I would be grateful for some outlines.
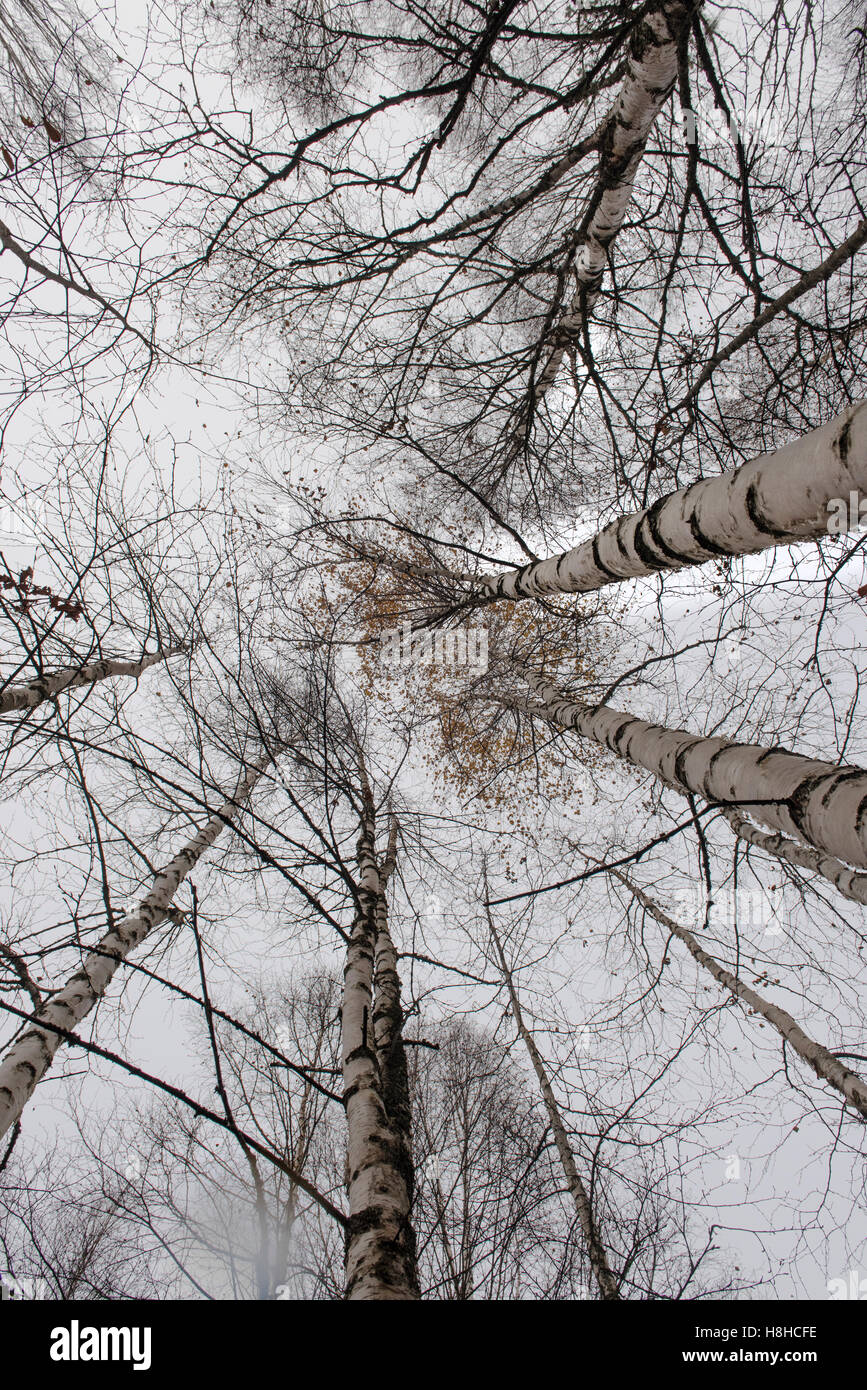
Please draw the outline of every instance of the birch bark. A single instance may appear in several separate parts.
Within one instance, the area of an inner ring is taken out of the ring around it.
[[[609,249],[622,226],[632,195],[636,172],[642,160],[650,131],[675,85],[678,69],[678,46],[695,6],[680,0],[663,0],[650,8],[634,31],[624,82],[601,135],[599,175],[596,187],[590,199],[590,212],[576,250],[572,268],[576,282],[575,296],[554,327],[549,352],[533,386],[533,398],[538,401],[553,383],[568,345],[579,335],[585,315],[592,311],[607,262]]]
[[[539,705],[504,697],[502,702],[603,744],[624,760],[649,771],[679,790],[747,813],[769,828],[805,843],[858,869],[867,869],[867,771],[857,767],[839,766],[782,749],[737,743],[721,737],[707,738],[649,723],[603,705],[595,707],[563,697],[547,680],[523,673],[543,697]]]
[[[40,1020],[70,1031],[85,1017],[102,997],[122,961],[167,916],[176,890],[247,798],[271,759],[270,755],[242,773],[232,796],[156,877],[153,887],[136,910],[110,929],[59,992],[38,1011],[34,1024],[12,1043],[0,1065],[0,1137],[15,1122],[64,1040],[59,1033],[38,1027]]]
[[[606,1252],[600,1237],[589,1196],[579,1175],[571,1146],[544,1063],[531,1032],[525,1024],[512,973],[507,964],[500,939],[488,911],[489,928],[496,948],[500,970],[509,995],[512,1012],[518,1032],[525,1044],[538,1080],[568,1188],[573,1200],[591,1267],[603,1300],[618,1300],[620,1296],[616,1279],[609,1265]]]
[[[768,834],[752,824],[735,808],[722,808],[722,812],[737,837],[791,865],[810,870],[821,876],[842,895],[854,902],[867,906],[867,874],[857,873],[832,856],[826,855],[779,834]]]
[[[391,1091],[400,1090],[400,1068],[395,1055],[401,1020],[396,956],[388,934],[385,886],[394,862],[393,834],[381,869],[375,854],[375,811],[370,789],[362,772],[364,785],[361,831],[357,847],[359,903],[347,952],[342,1016],[344,1100],[347,1115],[349,1220],[347,1228],[345,1297],[349,1300],[392,1301],[418,1299],[414,1232],[410,1222],[413,1176],[408,1139],[408,1090],[405,1111]],[[374,971],[378,996],[374,1000]],[[391,1114],[388,1099],[396,1108]]]
[[[786,1011],[766,1000],[737,976],[723,967],[701,947],[689,931],[676,922],[622,872],[613,868],[608,870],[626,886],[636,899],[658,922],[685,944],[692,955],[721,985],[767,1020],[794,1050],[814,1071],[819,1078],[837,1090],[851,1106],[867,1119],[867,1083],[847,1068],[826,1048],[809,1037]]]
[[[518,599],[558,593],[590,592],[623,580],[683,569],[722,556],[737,556],[829,535],[830,503],[838,499],[846,503],[849,530],[859,525],[858,506],[848,507],[851,492],[867,499],[867,401],[860,401],[818,429],[774,453],[753,459],[734,471],[694,483],[660,499],[650,507],[616,520],[585,542],[559,555],[480,580],[484,597]]]
[[[138,661],[104,660],[79,667],[66,668],[55,673],[21,685],[9,685],[0,694],[0,714],[19,710],[30,709],[65,690],[90,684],[111,676],[128,675],[138,677],[148,668],[177,654],[182,648],[176,648],[163,652],[158,652],[145,657]]]

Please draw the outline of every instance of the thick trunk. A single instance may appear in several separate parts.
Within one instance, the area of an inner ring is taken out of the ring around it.
[[[622,225],[632,196],[635,176],[644,155],[649,133],[674,87],[678,70],[678,46],[695,6],[678,0],[663,0],[647,12],[633,34],[625,79],[602,133],[598,181],[590,199],[591,212],[576,250],[572,267],[577,285],[573,299],[554,327],[543,365],[533,386],[534,399],[539,400],[554,381],[567,348],[580,333],[585,314],[591,312],[607,262],[609,250]]]
[[[689,931],[678,924],[624,874],[616,869],[608,869],[659,923],[684,943],[697,962],[734,996],[747,1004],[775,1028],[792,1048],[814,1071],[825,1082],[836,1089],[854,1109],[867,1119],[867,1083],[847,1068],[826,1048],[809,1037],[786,1011],[768,1002],[753,989],[742,982],[739,977],[723,967],[701,947]]]
[[[573,1199],[587,1254],[603,1300],[616,1300],[620,1298],[616,1279],[609,1265],[606,1252],[600,1237],[589,1197],[578,1172],[571,1146],[542,1057],[530,1031],[526,1026],[511,971],[508,967],[499,937],[489,914],[489,925],[496,948],[500,970],[508,991],[513,1015],[517,1029],[526,1047],[538,1080],[568,1188]]]
[[[30,709],[65,690],[90,684],[112,676],[128,675],[138,677],[148,668],[167,659],[182,649],[177,648],[164,652],[158,652],[144,657],[138,661],[104,660],[78,667],[67,668],[25,684],[8,686],[0,694],[0,714],[18,710]]]
[[[367,790],[357,851],[359,904],[347,953],[342,1016],[344,1097],[348,1134],[348,1188],[350,1211],[347,1235],[345,1297],[351,1300],[406,1300],[418,1298],[415,1262],[415,1238],[410,1219],[413,1183],[412,1163],[399,1105],[395,1115],[389,1112],[386,1087],[396,1070],[391,1061],[395,1039],[399,1037],[400,1008],[396,964],[386,927],[385,886],[390,868],[388,856],[381,872],[376,861],[374,807]],[[377,974],[377,1000],[374,1004],[374,970]]]
[[[136,911],[111,928],[58,993],[38,1011],[34,1025],[14,1041],[0,1064],[0,1136],[14,1123],[65,1039],[58,1033],[38,1027],[40,1021],[71,1031],[85,1017],[102,997],[122,961],[167,917],[176,890],[247,798],[266,765],[271,761],[270,757],[244,772],[231,798],[223,804],[218,812],[156,878],[153,886]]]
[[[731,472],[677,490],[645,509],[614,521],[592,538],[563,554],[481,580],[485,596],[517,599],[551,594],[589,592],[623,580],[677,570],[723,556],[737,556],[829,535],[832,501],[846,505],[835,509],[834,521],[843,522],[842,529],[853,529],[859,525],[858,506],[850,507],[850,493],[867,499],[867,401],[862,401],[797,441],[769,455],[759,457]]]
[[[739,838],[789,864],[812,871],[821,876],[843,896],[857,903],[867,906],[867,874],[855,872],[835,858],[792,840],[780,834],[770,834],[749,823],[736,808],[724,808],[723,813],[735,834]]]
[[[570,729],[605,746],[625,760],[652,773],[680,791],[695,794],[708,801],[740,809],[773,830],[804,842],[859,869],[867,869],[867,770],[837,765],[780,749],[737,743],[721,737],[707,738],[653,724],[605,706],[593,707],[564,697],[544,679],[523,673],[542,696],[539,705],[507,698],[503,702],[559,726]]]

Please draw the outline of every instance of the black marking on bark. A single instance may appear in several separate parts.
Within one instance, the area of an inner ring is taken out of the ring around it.
[[[809,842],[814,843],[805,830],[805,824],[809,810],[809,804],[818,787],[825,781],[827,774],[819,774],[805,777],[785,803],[793,822]]]
[[[612,528],[614,534],[617,547],[621,555],[626,562],[630,563],[633,557],[631,549],[626,544],[623,538],[624,523],[621,521],[614,524]]]
[[[682,786],[694,790],[700,789],[691,787],[686,778],[685,769],[685,760],[691,751],[705,741],[700,738],[693,738],[676,755],[674,763],[674,779]]]
[[[763,534],[771,536],[780,541],[788,540],[791,533],[784,528],[775,527],[762,511],[759,502],[759,480],[755,479],[748,487],[745,496],[745,508],[748,516],[755,529]]]
[[[847,768],[837,771],[831,775],[831,780],[829,786],[821,797],[821,804],[823,808],[827,807],[829,800],[842,783],[863,777],[867,775],[862,768]]]
[[[668,556],[660,556],[644,536],[642,530],[647,518],[646,514],[638,523],[634,529],[633,544],[635,552],[647,568],[654,571],[664,570],[673,568]],[[653,533],[649,526],[651,540],[653,540]],[[679,567],[682,561],[678,560],[675,567]]]
[[[526,587],[527,580],[536,566],[535,562],[530,562],[519,570],[515,585],[516,592],[524,596],[530,596],[532,591]]]
[[[561,569],[567,562],[572,551],[565,551],[557,559],[555,567],[555,572],[559,582],[561,574]]]
[[[796,753],[792,750],[782,745],[775,744],[764,750],[756,759],[756,764],[762,763],[773,754],[783,754],[788,756],[799,757],[803,756]]]
[[[619,577],[616,572],[608,568],[601,558],[599,550],[599,542],[602,536],[605,532],[595,535],[590,545],[594,564],[598,571],[610,582],[616,581]]]
[[[848,462],[851,434],[851,420],[847,420],[835,442],[835,446],[839,454],[841,461],[844,465]]]
[[[703,532],[698,519],[697,513],[695,509],[689,512],[688,522],[690,530],[698,546],[709,555],[729,556],[731,552],[725,547],[718,544]]]
[[[660,530],[660,522],[663,511],[667,508],[671,501],[671,497],[664,497],[646,511],[644,521],[656,547],[672,561],[672,566],[682,566],[691,563],[691,557],[687,557],[667,544]]]
[[[606,741],[614,751],[618,751],[620,741],[626,730],[628,730],[635,721],[629,717],[616,727]]]
[[[372,1205],[348,1217],[346,1229],[347,1240],[351,1241],[354,1237],[376,1229],[385,1224],[386,1219],[386,1209],[377,1205]]]

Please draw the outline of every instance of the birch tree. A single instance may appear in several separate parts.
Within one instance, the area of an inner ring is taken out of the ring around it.
[[[577,235],[572,272],[576,285],[570,305],[555,320],[549,343],[544,344],[542,364],[533,386],[533,395],[537,401],[554,381],[567,349],[586,328],[586,315],[592,311],[606,265],[610,247],[622,224],[632,195],[633,185],[653,125],[675,86],[682,43],[691,17],[701,6],[670,2],[650,8],[632,34],[622,89],[604,125],[600,143],[600,164],[597,189],[590,195],[583,225]]]
[[[867,840],[863,835],[860,810],[867,787],[867,774],[861,768],[840,766],[784,750],[739,744],[723,738],[700,738],[681,730],[670,730],[604,706],[594,707],[561,695],[551,684],[535,678],[543,697],[540,703],[520,705],[536,717],[576,732],[609,748],[615,755],[651,772],[684,792],[697,794],[712,802],[745,809],[767,826],[862,869],[867,867]]]
[[[844,1065],[824,1046],[809,1037],[788,1012],[771,1003],[716,961],[710,953],[700,945],[692,933],[674,920],[640,888],[618,869],[611,869],[612,874],[624,884],[648,912],[663,926],[682,942],[696,961],[737,998],[750,1006],[753,1012],[765,1018],[820,1078],[839,1092],[850,1106],[867,1119],[867,1085],[859,1076]]]
[[[120,964],[170,913],[175,892],[205,851],[211,847],[225,827],[230,824],[272,758],[271,754],[244,767],[233,793],[163,869],[139,905],[106,933],[95,949],[87,954],[81,966],[34,1016],[33,1025],[18,1036],[0,1062],[0,1133],[4,1133],[15,1123],[38,1084],[47,1071],[66,1034],[92,1010],[104,994]]]
[[[736,40],[695,5],[660,3],[611,15],[591,7],[577,18],[552,4],[543,17],[507,3],[483,18],[443,11],[436,23],[389,5],[368,25],[363,4],[353,25],[341,9],[312,18],[304,8],[256,6],[216,21],[215,45],[230,34],[233,56],[265,70],[270,96],[298,117],[298,137],[266,174],[240,160],[245,187],[228,189],[182,272],[193,277],[218,254],[231,264],[230,312],[302,334],[315,321],[309,345],[286,360],[286,406],[303,431],[326,433],[356,465],[368,450],[384,466],[409,457],[430,494],[473,509],[478,526],[536,545],[525,524],[545,533],[563,504],[633,499],[727,468],[818,426],[852,401],[863,366],[863,274],[854,262],[864,245],[863,210],[851,188],[863,118],[847,92],[833,112],[815,83],[807,95],[791,79],[791,56],[815,41],[803,14],[754,15]],[[367,168],[371,140],[402,112],[413,113],[418,135],[407,154],[386,149]],[[843,21],[829,13],[812,61],[828,71],[853,43]],[[372,62],[405,55],[411,32],[411,68],[395,63],[391,93],[371,102],[364,84]],[[366,147],[352,177],[320,178],[321,167],[343,168],[342,141]],[[231,139],[217,121],[211,173],[236,165]],[[821,191],[806,212],[797,180],[806,173]],[[758,216],[774,188],[787,209],[773,220]],[[525,480],[514,477],[516,422]],[[845,103],[847,135],[830,134]],[[565,353],[571,369],[549,393]],[[813,133],[807,134],[803,109],[812,100]],[[800,241],[786,228],[788,216],[798,220]],[[298,50],[306,54],[300,71],[289,60]]]
[[[759,829],[732,807],[722,808],[722,813],[736,835],[747,843],[791,865],[811,871],[825,879],[843,896],[863,906],[867,906],[867,875],[855,872],[833,857],[824,855],[781,834],[769,834]]]
[[[538,561],[482,581],[482,593],[494,598],[520,599],[558,593],[585,593],[622,580],[678,570],[714,558],[753,554],[771,547],[827,537],[838,520],[845,531],[859,526],[859,499],[867,493],[867,403],[860,402],[818,429],[769,456],[755,459],[729,474],[694,483],[655,502],[652,506],[618,519],[589,540],[555,558]]]
[[[728,965],[638,886],[638,861],[711,890],[726,854],[735,880],[746,843],[861,900],[867,862],[858,625],[853,619],[845,692],[808,690],[812,665],[721,680],[712,663],[725,641],[710,612],[732,611],[772,662],[780,608],[797,595],[815,630],[814,665],[858,604],[860,541],[831,534],[833,512],[854,532],[865,487],[864,44],[843,11],[785,6],[738,18],[681,0],[575,9],[566,3],[414,6],[221,1],[160,14],[160,54],[135,40],[129,81],[75,150],[46,107],[1,154],[9,393],[2,406],[4,457],[83,487],[58,501],[57,554],[3,575],[0,597],[11,620],[8,786],[52,795],[50,828],[34,850],[4,839],[15,919],[2,941],[2,981],[26,1026],[0,1066],[0,1099],[13,1146],[22,1108],[65,1038],[179,1107],[151,1137],[177,1140],[161,1213],[182,1251],[206,1229],[182,1203],[185,1160],[213,1193],[225,1172],[250,1228],[219,1247],[245,1270],[222,1287],[268,1299],[304,1194],[314,1273],[295,1288],[355,1300],[574,1295],[588,1266],[603,1297],[688,1297],[714,1244],[712,1218],[696,1246],[687,1213],[701,1186],[678,1193],[680,1134],[705,1145],[725,1107],[723,1071],[745,1115],[762,1068],[719,1044],[716,1010],[684,995],[593,891],[610,874],[725,993],[755,1011],[860,1117],[865,1087],[844,1061]],[[337,1020],[288,1057],[219,992],[262,991],[304,958],[345,964],[339,1047],[345,1119],[313,1180],[288,1154],[300,1106],[336,1107]],[[194,1015],[198,1050],[189,1091],[73,1030],[121,979],[162,991]],[[860,929],[820,958],[831,929],[806,904],[796,924],[826,1018],[861,978]],[[467,622],[484,627],[486,662],[382,661],[397,633],[457,652]],[[530,1102],[503,1043],[503,995],[539,1086],[543,1103]],[[21,890],[28,867],[46,884],[65,867],[63,921]],[[428,913],[419,890],[439,873],[457,886],[448,916]],[[596,991],[599,1056],[581,1055],[573,1033]],[[154,886],[118,923],[111,894],[146,872]],[[183,392],[208,405],[208,442],[191,449]],[[151,846],[178,834],[181,819],[203,825],[160,872]],[[111,470],[126,465],[148,502],[126,515]],[[59,950],[84,961],[54,992],[39,973]],[[36,590],[60,620],[89,623],[87,640],[34,618]],[[305,1088],[303,1101],[263,1086],[272,1062]],[[608,703],[638,673],[641,718]],[[480,861],[495,863],[483,903],[465,889]],[[33,444],[27,430],[54,393],[63,406]],[[436,1170],[438,1133],[459,1156],[455,1175]],[[156,946],[198,984],[152,970]],[[145,1187],[127,1193],[129,1220],[147,1223]],[[198,468],[218,480],[189,499],[182,485]],[[184,646],[137,694],[132,677]],[[689,809],[677,823],[659,789],[675,789]],[[797,1104],[779,1078],[772,1115]],[[653,774],[639,796],[621,765]],[[99,707],[80,720],[63,690]],[[206,865],[216,910],[198,906]],[[571,872],[588,836],[594,865]],[[231,827],[231,854],[205,855]],[[771,105],[777,130],[755,128]]]
[[[601,1239],[590,1198],[579,1174],[573,1152],[542,1056],[524,1020],[512,972],[508,965],[501,943],[489,911],[488,916],[489,928],[507,990],[516,1027],[525,1045],[538,1080],[568,1187],[573,1198],[588,1256],[602,1299],[611,1301],[619,1298],[617,1280],[611,1269],[606,1251]]]
[[[116,676],[128,676],[139,677],[149,668],[163,661],[175,653],[156,652],[136,661],[108,660],[65,669],[26,684],[8,686],[0,694],[0,713],[32,709],[39,704],[60,694],[66,690],[88,685],[93,682]]]
[[[385,891],[396,853],[396,826],[393,821],[385,858],[379,865],[375,847],[375,810],[370,787],[363,787],[363,811],[358,844],[359,906],[348,948],[342,1016],[344,1097],[348,1132],[348,1185],[350,1209],[346,1262],[346,1297],[350,1299],[404,1300],[418,1298],[414,1232],[410,1223],[413,1180],[409,1127],[410,1121],[396,959],[388,930]]]

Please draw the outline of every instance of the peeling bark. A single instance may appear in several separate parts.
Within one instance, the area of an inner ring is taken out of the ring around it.
[[[623,580],[675,571],[716,558],[757,553],[770,548],[815,539],[829,534],[829,503],[836,498],[848,503],[851,491],[867,499],[867,400],[851,406],[825,425],[772,454],[755,458],[734,471],[689,485],[662,498],[649,507],[614,521],[591,539],[562,554],[480,580],[485,597],[519,599],[558,593],[586,593]],[[849,518],[851,527],[859,525],[857,507]]]
[[[57,994],[38,1011],[34,1025],[15,1040],[0,1063],[0,1136],[15,1122],[65,1039],[58,1033],[37,1027],[40,1020],[70,1031],[96,1006],[123,960],[168,916],[176,889],[230,821],[272,759],[270,755],[243,773],[233,794],[203,828],[157,876],[152,888],[136,910],[110,929]]]

